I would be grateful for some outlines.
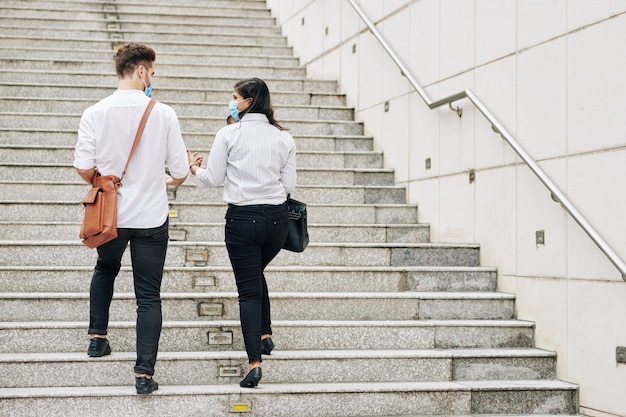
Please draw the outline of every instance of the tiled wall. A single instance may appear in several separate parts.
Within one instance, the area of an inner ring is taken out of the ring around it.
[[[446,107],[429,110],[365,26],[346,0],[266,0],[310,76],[339,80],[341,89],[374,140],[376,149],[384,152],[386,166],[395,169],[397,184],[406,185],[409,201],[419,204],[419,220],[431,224],[432,241],[481,243],[482,265],[499,267],[499,291],[517,293],[517,317],[537,322],[536,346],[558,352],[558,378],[581,384],[581,411],[591,415],[626,415],[626,401],[622,392],[626,384],[626,366],[615,362],[615,346],[626,346],[626,285],[619,273],[565,211],[551,199],[547,190],[467,100],[458,103],[464,108],[461,119]],[[626,2],[611,0],[359,0],[360,5],[433,100],[467,89],[472,89],[621,257],[626,260],[626,105]],[[537,246],[534,235],[542,229],[546,244]],[[469,171],[475,171],[475,182],[469,182]],[[431,160],[431,169],[425,169],[425,159]]]

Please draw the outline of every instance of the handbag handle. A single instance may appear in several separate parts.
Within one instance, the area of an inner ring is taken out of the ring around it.
[[[120,178],[120,183],[124,176],[127,168],[134,153],[144,129],[146,123],[149,115],[157,100],[151,99],[147,107],[144,112],[137,131],[130,153],[122,174]]]

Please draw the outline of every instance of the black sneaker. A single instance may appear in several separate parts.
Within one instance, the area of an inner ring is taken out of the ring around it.
[[[91,357],[100,357],[111,354],[111,351],[108,340],[105,338],[96,338],[98,337],[90,339],[90,342],[87,353]]]
[[[150,394],[154,391],[158,389],[158,383],[152,378],[148,378],[143,376],[141,377],[135,377],[136,383],[135,383],[137,394]]]

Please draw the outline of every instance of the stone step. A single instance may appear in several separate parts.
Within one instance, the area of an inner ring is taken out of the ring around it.
[[[533,347],[534,323],[518,320],[469,320],[337,321],[321,320],[289,321],[272,320],[273,338],[278,350],[310,350],[313,345],[318,350],[386,350],[390,349],[523,348]],[[36,321],[32,322],[0,322],[0,353],[43,353],[86,352],[88,321],[73,322],[63,321]],[[170,321],[165,317],[159,347],[159,352],[234,351],[243,351],[244,347],[239,320],[187,321]],[[113,321],[109,322],[108,337],[115,352],[135,352],[135,320],[123,322]]]
[[[92,417],[126,416],[129,410],[136,410],[137,414],[164,417],[178,416],[183,409],[187,415],[206,415],[207,410],[211,410],[211,417],[231,416],[244,410],[251,416],[294,417],[315,417],[320,416],[337,417],[382,415],[391,413],[395,416],[423,415],[533,414],[577,414],[578,387],[573,384],[552,380],[510,381],[494,381],[355,383],[262,384],[259,389],[245,389],[235,385],[164,386],[150,396],[150,400],[136,394],[131,380],[126,386],[109,387],[0,389],[0,412],[13,417],[31,417],[33,409],[45,408],[47,416],[82,417],[86,408]]]
[[[0,69],[0,78],[3,84],[19,84],[68,85],[68,88],[101,88],[105,86],[110,86],[109,94],[117,88],[117,80],[113,66],[106,72],[80,71],[57,71],[53,72],[42,70],[22,70]],[[241,76],[214,77],[210,78],[195,76],[181,76],[177,74],[159,74],[155,80],[154,99],[158,98],[158,89],[187,89],[202,92],[209,90],[225,91],[229,99],[234,84],[241,79],[250,77],[249,72],[243,71]],[[320,93],[328,93],[339,94],[337,82],[329,80],[317,80],[302,78],[268,78],[264,80],[272,92],[293,92],[302,92],[307,94]]]
[[[0,125],[11,128],[26,129],[34,123],[41,129],[78,129],[80,118],[80,113],[30,113],[0,112]],[[291,134],[300,135],[363,135],[363,125],[359,122],[335,120],[303,120],[289,119],[280,117],[281,126],[288,129]],[[226,112],[223,117],[208,117],[178,116],[182,131],[201,132],[216,132],[226,125]]]
[[[282,250],[271,263],[277,266],[299,265],[318,266],[479,266],[479,246],[474,244],[392,243],[322,243],[312,242],[303,253],[296,253]],[[0,261],[2,266],[51,265],[59,266],[70,265],[80,266],[95,265],[97,253],[83,245],[78,240],[74,242],[64,241],[0,241]],[[223,242],[188,242],[170,241],[165,263],[169,266],[226,266],[231,264]],[[122,258],[122,265],[130,265],[129,250]]]
[[[296,156],[296,162],[299,169],[317,170],[330,172],[331,168],[337,170],[360,169],[379,170],[383,169],[382,153],[370,151],[331,151],[299,150]],[[54,167],[58,164],[73,164],[75,143],[71,146],[30,146],[14,145],[0,146],[0,164],[13,164],[22,162],[24,166],[35,165],[45,165]],[[209,153],[210,147],[192,147],[187,142],[187,147],[205,155]],[[65,179],[65,181],[77,178],[75,173]],[[74,140],[76,142],[76,133]]]
[[[469,350],[451,350],[297,351],[273,351],[271,355],[263,357],[263,386],[274,383],[289,384],[359,382],[433,382],[487,380],[550,380],[555,378],[554,369],[556,358],[553,353],[534,349],[519,349]],[[15,354],[0,354],[0,388],[71,387],[85,387],[93,383],[93,375],[99,375],[98,382],[101,386],[123,386],[129,382],[128,370],[133,368],[136,357],[136,352],[113,352],[110,356],[100,359],[89,358],[85,353]],[[248,370],[245,352],[228,352],[160,352],[157,364],[156,378],[160,385],[228,385],[238,383]],[[41,378],[44,374],[55,375],[55,378]]]
[[[328,169],[332,168],[339,169],[344,169],[370,167],[372,169],[383,169],[383,157],[381,153],[370,151],[302,151],[297,153],[296,160],[298,167],[312,169],[317,168]],[[67,149],[57,153],[58,158],[56,161],[50,158],[55,157],[54,153],[59,149],[50,150],[50,156],[47,162],[73,162],[73,151]],[[24,154],[28,156],[34,161],[37,161],[38,154],[27,152]],[[193,150],[206,154],[208,154],[209,150],[197,148]],[[4,153],[0,158],[0,162],[9,162],[4,160]],[[17,159],[26,161],[29,159]]]
[[[50,100],[85,101],[85,107],[78,109],[79,114],[89,105],[113,93],[117,86],[110,82],[110,85],[82,86],[63,84],[43,84],[25,82],[19,83],[8,83],[0,82],[0,86],[4,93],[4,99],[9,106],[17,100],[50,101]],[[164,102],[179,111],[187,105],[194,107],[201,106],[211,103],[222,104],[232,97],[232,85],[228,88],[201,90],[194,88],[159,87],[158,91],[154,90],[154,98]],[[329,92],[300,92],[276,91],[271,94],[272,104],[277,107],[284,106],[308,106],[345,107],[345,95]],[[3,107],[2,111],[14,111],[11,107]],[[230,57],[219,57],[222,61],[227,58],[230,62]],[[159,71],[163,68],[159,65]]]
[[[273,320],[373,320],[493,320],[508,320],[514,317],[514,297],[508,294],[494,293],[422,293],[396,291],[387,293],[359,292],[340,293],[320,292],[290,293],[270,292]],[[46,320],[59,321],[78,321],[89,316],[89,293],[60,293],[22,292],[18,293],[0,293],[0,309],[3,313],[3,322],[26,322],[39,320],[45,310]],[[239,319],[238,294],[225,292],[186,293],[162,293],[163,316],[169,320],[193,320],[206,321]],[[137,317],[134,293],[116,293],[111,304],[110,315],[112,320],[130,321]]]
[[[159,32],[172,32],[190,34],[203,34],[212,35],[219,34],[240,35],[240,25],[216,25],[196,23],[197,24],[186,23],[182,25],[173,19],[169,22],[162,18],[156,27],[154,22],[147,21],[138,16],[118,15],[116,19],[107,19],[105,13],[99,12],[92,14],[90,19],[73,19],[70,15],[63,18],[46,16],[46,13],[41,14],[25,13],[19,18],[0,15],[0,31],[4,32],[17,28],[36,30],[43,29],[50,30],[54,29],[65,31],[68,27],[74,30],[108,30],[112,33],[119,32],[124,32],[125,28],[130,28],[134,31],[143,32],[155,31],[157,27]],[[257,36],[280,36],[281,30],[275,26],[256,24],[256,19],[247,21],[245,26]]]
[[[226,7],[239,7],[252,8],[267,9],[265,0],[184,0],[176,4],[197,6]],[[150,4],[155,5],[161,5],[159,4],[171,5],[171,0],[155,0]],[[141,4],[145,3],[144,0],[124,0],[125,3],[130,4]]]
[[[25,101],[23,97],[14,97],[10,98],[0,98],[0,111],[23,113],[53,113],[64,112],[81,114],[86,108],[94,104],[93,100],[87,99],[31,98]],[[291,104],[273,106],[275,113],[283,118],[290,119],[315,120],[354,120],[354,110],[342,107],[301,105]],[[214,117],[228,113],[228,94],[223,94],[222,101],[214,103],[202,102],[180,101],[166,103],[174,108],[179,117],[203,117],[210,115]]]
[[[406,291],[429,292],[496,292],[497,272],[494,268],[476,267],[360,267],[278,266],[270,265],[264,271],[270,290],[281,292],[383,292]],[[89,290],[89,285],[94,266],[0,266],[0,292],[85,292]],[[162,292],[198,292],[237,291],[231,266],[192,267],[172,267],[166,266],[164,274]],[[116,291],[133,292],[132,274],[130,266],[123,266],[116,280],[115,287]]]
[[[348,204],[402,204],[406,202],[406,192],[404,187],[394,186],[328,186],[300,185],[295,198],[308,202],[314,202],[318,204],[331,204],[337,202]],[[0,181],[0,195],[7,199],[16,200],[24,199],[28,201],[53,201],[58,198],[63,200],[72,199],[80,203],[92,186],[77,178],[80,182],[41,181],[37,182],[10,182]],[[170,201],[197,202],[211,201],[216,202],[222,201],[223,187],[211,187],[204,189],[199,189],[192,184],[196,182],[195,177],[189,185],[177,187],[170,193]],[[129,172],[133,168],[129,167]]]
[[[206,65],[189,64],[182,62],[168,64],[157,62],[155,66],[156,72],[153,84],[156,91],[161,74],[173,74],[179,76],[192,76],[211,77],[228,76],[239,77],[246,72],[252,73],[261,78],[303,78],[306,73],[304,68],[296,66],[275,66],[251,65],[249,61],[236,66],[220,64]],[[5,71],[18,70],[77,71],[93,71],[99,73],[104,73],[112,69],[112,61],[88,62],[77,60],[70,60],[65,59],[16,61],[12,59],[5,59],[0,61],[0,69]]]
[[[84,110],[94,104],[94,100],[83,99],[33,98],[26,100],[20,96],[10,98],[0,98],[0,112],[35,113],[57,113],[62,112],[82,114]],[[354,119],[353,110],[345,107],[317,106],[289,104],[273,105],[277,120],[288,119],[315,120],[334,120],[345,121]],[[228,95],[224,94],[221,102],[172,102],[167,104],[173,107],[179,117],[205,117],[210,116],[214,117],[228,114]],[[222,120],[226,119],[225,115]]]
[[[120,19],[142,20],[155,24],[162,22],[176,23],[182,26],[187,23],[227,26],[235,26],[243,20],[253,20],[256,26],[275,26],[269,10],[265,8],[251,7],[241,7],[242,4],[224,3],[218,6],[204,5],[161,4],[157,8],[153,4],[145,3],[110,2],[106,4],[99,2],[82,2],[77,6],[76,2],[40,1],[41,2],[29,1],[27,5],[20,1],[5,0],[0,6],[0,11],[3,16],[16,18],[20,20],[39,16],[43,18],[54,19],[82,19],[90,20],[101,19],[114,23]]]
[[[25,128],[21,129],[0,128],[0,155],[19,149],[28,149],[34,152],[38,147],[58,151],[54,148],[64,148],[68,150],[68,155],[72,155],[77,138],[77,129],[54,130],[32,129]],[[360,152],[373,150],[373,142],[372,137],[359,135],[295,135],[291,132],[296,142],[298,151],[319,151]],[[215,133],[195,133],[182,131],[183,137],[185,142],[190,149],[202,149],[209,150],[214,139]],[[41,161],[39,165],[57,166],[59,165]],[[368,167],[359,167],[366,170],[379,170],[382,168]],[[18,161],[13,160],[5,165],[11,164],[16,165]],[[25,155],[31,155],[30,151]],[[5,164],[0,161],[0,165]]]
[[[5,18],[11,19],[15,22],[38,18],[37,16],[47,19],[55,19],[60,20],[67,16],[71,16],[71,20],[81,20],[95,24],[100,21],[104,21],[109,20],[113,21],[116,19],[105,19],[105,14],[100,4],[92,3],[91,7],[87,7],[73,8],[73,10],[68,10],[69,6],[61,7],[57,9],[50,5],[46,7],[35,8],[29,3],[17,2],[13,4],[9,4],[3,1],[0,5],[0,14]]]
[[[177,42],[223,44],[232,43],[233,36],[237,36],[236,26],[232,26],[230,30],[222,31],[222,27],[217,27],[212,30],[208,28],[200,32],[167,30],[158,25],[142,30],[132,26],[127,29],[118,22],[107,25],[115,29],[110,29],[105,25],[99,25],[86,28],[79,28],[72,26],[63,28],[40,26],[38,21],[27,25],[0,26],[0,31],[3,36],[16,38],[25,37],[35,37],[43,39],[61,37],[65,40],[70,39],[93,40],[109,39],[135,41],[150,44],[161,42]],[[287,45],[287,39],[278,33],[266,34],[264,29],[252,36],[246,37],[244,41],[246,45],[257,45],[283,47]]]
[[[338,169],[328,168],[324,169],[300,168],[297,171],[297,184],[298,188],[305,185],[350,186],[358,185],[381,186],[392,186],[394,182],[394,171],[387,169],[350,169],[344,168]],[[0,162],[0,177],[6,182],[31,182],[40,180],[59,182],[67,181],[77,177],[75,168],[69,163],[46,164],[39,161],[34,165]],[[16,155],[14,161],[33,161],[37,155],[29,152],[24,152]],[[73,153],[73,148],[66,153],[66,161],[70,161]],[[182,187],[195,187],[192,180],[188,180]],[[0,146],[0,152],[4,153],[8,148]],[[304,142],[304,140],[295,139],[299,142]],[[190,149],[199,149],[194,147],[189,146]],[[40,152],[43,156],[46,151]],[[52,151],[48,147],[47,152]]]
[[[217,8],[227,8],[231,9],[235,8],[267,10],[267,6],[263,0],[226,0],[186,0],[176,3],[182,8],[191,6],[192,7]],[[38,10],[48,8],[50,9],[65,8],[75,9],[79,6],[85,6],[85,8],[93,8],[104,9],[115,5],[116,0],[106,2],[94,0],[83,0],[79,2],[74,0],[40,0],[33,1],[31,6],[27,7],[28,10],[33,9]],[[4,5],[15,8],[24,8],[23,2],[18,0],[4,1]],[[163,5],[166,6],[172,6],[171,0],[156,0],[150,3],[154,7]],[[139,0],[123,0],[124,4],[129,6],[134,5],[141,5],[146,6],[145,1]],[[65,19],[71,19],[71,15]]]
[[[29,62],[46,61],[52,63],[58,60],[75,62],[77,66],[80,61],[86,61],[85,65],[97,65],[101,62],[112,62],[116,52],[112,49],[83,49],[77,48],[65,49],[61,44],[50,48],[39,48],[29,45],[22,45],[18,46],[12,45],[0,48],[0,56],[3,62],[13,60],[23,60],[26,65],[25,69],[31,68]],[[248,65],[250,61],[249,57],[241,56],[199,53],[185,54],[178,51],[158,51],[157,60],[159,67],[163,64],[180,64],[184,62],[188,65],[195,66],[223,64],[227,60],[230,65]],[[280,55],[274,56],[255,56],[254,60],[259,66],[296,67],[300,65],[298,57]],[[195,26],[184,26],[188,30],[193,31]],[[274,27],[267,27],[268,30],[275,31]],[[60,19],[59,24],[68,24]],[[0,16],[0,22],[4,21],[4,17]],[[264,28],[256,28],[257,32]],[[241,30],[238,25],[235,30]],[[106,71],[111,71],[110,65]],[[116,86],[115,81],[111,85]],[[86,63],[91,61],[93,64]]]
[[[233,7],[233,5],[237,7],[254,8],[267,9],[265,0],[184,0],[179,3],[182,5],[209,6],[214,7]],[[158,5],[162,4],[171,5],[171,0],[156,0],[151,3],[153,5]],[[143,4],[145,0],[124,0],[125,3],[132,4],[138,3]]]
[[[554,414],[488,414],[483,416],[484,417],[533,417],[554,417]],[[431,417],[420,414],[404,415],[399,416],[395,414],[393,416],[387,412],[384,416],[376,416],[379,417]],[[437,416],[440,417],[476,417],[470,414],[449,414]],[[581,414],[559,414],[559,417],[581,417]]]
[[[287,56],[293,56],[292,47],[285,45],[267,45],[257,44],[248,37],[241,37],[237,39],[237,45],[235,49],[231,42],[218,43],[212,42],[208,39],[204,42],[188,43],[181,41],[151,41],[150,35],[146,33],[145,38],[129,39],[112,39],[103,37],[98,39],[80,38],[66,38],[61,34],[44,38],[35,35],[23,36],[0,34],[0,48],[3,48],[23,44],[38,48],[51,48],[60,47],[72,49],[89,49],[112,50],[130,41],[147,43],[156,51],[173,51],[178,50],[184,53],[226,54],[230,51],[233,55],[244,56],[266,55]],[[77,12],[78,17],[83,13]]]
[[[321,243],[325,242],[360,243],[372,242],[389,243],[429,243],[429,226],[422,224],[396,225],[342,225],[308,224],[308,232],[311,241]],[[48,239],[73,241],[77,239],[80,223],[76,222],[55,223],[51,222],[6,222],[0,221],[0,232],[4,240],[44,240]],[[202,242],[206,241],[219,242],[224,241],[224,222],[214,223],[189,223],[175,222],[173,218],[170,227],[170,240]]]
[[[114,3],[117,14],[121,16],[129,16],[136,15],[145,17],[145,21],[154,21],[153,18],[157,18],[166,17],[171,19],[175,19],[184,25],[187,17],[192,18],[199,18],[210,19],[216,17],[230,17],[232,26],[243,20],[264,21],[274,22],[269,9],[257,7],[247,8],[245,3],[236,4],[224,2],[219,5],[205,4],[174,4],[162,2],[156,8],[153,4],[142,2],[124,2],[120,1]],[[68,2],[68,6],[72,6],[73,2]],[[229,23],[222,23],[226,27]],[[204,19],[200,22],[206,22]]]
[[[341,204],[321,205],[308,202],[308,222],[332,225],[341,224],[406,224],[417,223],[417,205],[393,205],[385,204],[351,205]],[[14,222],[49,222],[52,218],[56,222],[73,222],[82,221],[83,213],[83,207],[80,201],[31,202],[7,200],[0,200],[3,221]],[[170,217],[173,222],[196,223],[214,223],[223,221],[226,207],[223,203],[190,203],[172,202],[170,206]]]

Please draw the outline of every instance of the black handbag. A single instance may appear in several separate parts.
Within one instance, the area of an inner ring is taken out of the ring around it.
[[[302,252],[307,246],[309,242],[309,239],[307,227],[307,206],[305,203],[292,199],[288,194],[287,201],[289,215],[287,236],[282,248],[294,252]]]

